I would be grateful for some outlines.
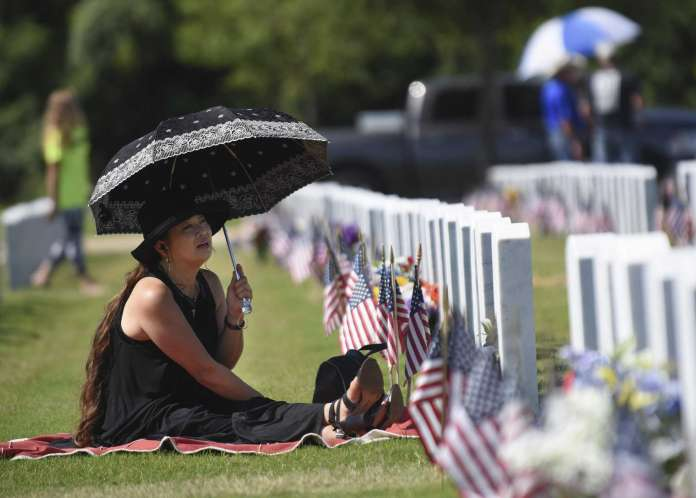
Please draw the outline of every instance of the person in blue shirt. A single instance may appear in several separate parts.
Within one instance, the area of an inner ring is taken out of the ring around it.
[[[558,160],[582,160],[584,156],[581,134],[585,126],[579,107],[577,95],[574,88],[579,78],[579,73],[576,63],[567,62],[542,86],[541,97],[541,105],[548,143],[553,159]]]

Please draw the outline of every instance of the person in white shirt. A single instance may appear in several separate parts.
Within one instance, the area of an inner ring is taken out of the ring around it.
[[[590,77],[589,86],[593,116],[593,124],[592,157],[594,162],[617,162],[630,163],[637,160],[636,147],[636,115],[643,105],[638,82],[633,76],[617,68],[612,59],[615,48],[611,45],[601,44],[596,49],[599,67]]]

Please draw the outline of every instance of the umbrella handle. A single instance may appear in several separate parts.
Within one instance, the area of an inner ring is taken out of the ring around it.
[[[230,255],[234,270],[236,278],[239,280],[240,276],[237,269],[237,263],[232,249],[232,245],[225,226],[223,223],[223,232],[226,240],[228,251]],[[243,314],[247,315],[252,312],[252,304],[250,298],[242,298],[242,308]]]

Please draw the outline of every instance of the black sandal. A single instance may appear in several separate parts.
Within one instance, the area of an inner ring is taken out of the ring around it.
[[[370,428],[377,429],[385,429],[401,419],[405,407],[402,394],[398,384],[393,384],[389,394],[385,394],[379,401],[374,404],[365,412],[364,417],[366,425]],[[385,399],[387,402],[387,412],[384,419],[381,424],[375,425],[374,420]]]
[[[367,428],[363,414],[350,414],[357,409],[357,404],[350,400],[346,391],[341,398],[330,404],[328,417],[329,423],[334,428],[337,438],[342,439],[356,436],[358,431],[362,431]],[[349,413],[342,421],[340,418],[341,402],[349,409]]]
[[[329,409],[329,424],[333,426],[336,432],[337,438],[344,438],[356,436],[358,432],[364,431],[371,428],[365,413],[357,414],[351,413],[356,410],[360,401],[354,402],[348,398],[347,391],[342,397],[330,404]],[[362,393],[383,393],[384,385],[382,373],[376,360],[372,358],[368,358],[362,364],[356,374]],[[342,420],[340,420],[340,405],[342,402],[348,408],[349,414]],[[384,398],[384,394],[380,399],[371,409],[376,405],[378,406]]]

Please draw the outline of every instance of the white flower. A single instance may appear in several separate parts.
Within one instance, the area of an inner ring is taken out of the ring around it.
[[[556,394],[550,397],[546,404],[546,416],[542,428],[528,430],[515,439],[503,445],[500,455],[514,471],[531,471],[540,473],[555,483],[574,488],[582,492],[591,494],[598,493],[605,487],[612,475],[611,430],[612,407],[610,393],[604,389],[586,388],[578,388],[565,395]]]

